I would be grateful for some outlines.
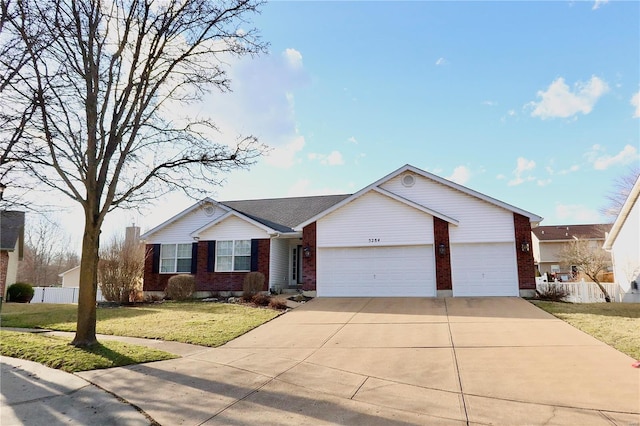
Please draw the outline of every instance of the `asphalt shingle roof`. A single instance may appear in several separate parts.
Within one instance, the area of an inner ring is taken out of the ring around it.
[[[220,203],[257,221],[279,232],[291,232],[293,228],[341,201],[350,196],[352,194],[343,194],[339,195],[315,196],[251,200],[227,201]]]
[[[0,212],[0,250],[12,251],[15,249],[17,241],[24,229],[25,213],[20,211],[8,211],[4,210]]]
[[[570,240],[574,238],[589,239],[605,239],[605,233],[610,231],[612,224],[587,224],[583,225],[565,225],[539,226],[532,229],[533,232],[540,241],[566,240]]]

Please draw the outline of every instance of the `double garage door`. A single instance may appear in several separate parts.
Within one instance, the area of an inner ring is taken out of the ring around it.
[[[433,245],[420,245],[418,246],[360,247],[338,248],[319,248],[317,262],[317,292],[319,297],[394,297],[398,296],[429,297],[434,297],[436,293]]]
[[[319,248],[317,262],[317,291],[319,297],[435,297],[436,292],[434,252],[432,244],[419,246],[375,247]],[[515,247],[514,242],[508,243],[452,244],[450,250],[453,290],[453,296],[515,296],[519,295]]]

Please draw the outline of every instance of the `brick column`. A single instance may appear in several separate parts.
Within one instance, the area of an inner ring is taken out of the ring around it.
[[[531,226],[529,218],[514,212],[514,221],[515,237],[517,264],[519,287],[520,290],[535,290],[535,271],[531,232]],[[525,240],[529,243],[529,252],[522,251],[522,244]]]
[[[316,245],[316,222],[312,223],[303,228],[303,236],[302,240],[303,254],[305,246],[310,248],[310,256],[308,257],[303,256],[302,268],[303,278],[303,290],[310,291],[316,291],[316,258],[317,254]]]
[[[434,229],[434,246],[435,258],[436,278],[437,290],[452,290],[451,264],[450,257],[449,228],[449,223],[437,217],[433,217]],[[445,254],[441,255],[439,252],[439,244],[444,244],[446,248]]]

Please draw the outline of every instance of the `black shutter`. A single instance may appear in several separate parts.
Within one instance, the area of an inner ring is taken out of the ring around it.
[[[208,246],[207,267],[207,272],[214,272],[215,264],[215,241],[208,241]]]
[[[159,273],[160,257],[161,245],[159,244],[154,244],[152,247],[152,272],[155,273]]]
[[[199,243],[196,242],[192,243],[191,264],[191,273],[196,275],[197,271],[197,262],[198,244]]]
[[[259,240],[257,239],[252,239],[251,242],[251,263],[250,270],[253,271],[258,271],[258,254]]]

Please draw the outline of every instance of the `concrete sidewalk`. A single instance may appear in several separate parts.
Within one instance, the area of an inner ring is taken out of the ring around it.
[[[79,377],[62,371],[49,368],[35,362],[0,356],[0,390],[0,422],[3,426],[24,425],[56,425],[60,424],[79,425],[148,425],[152,423],[147,417],[130,405]]]
[[[2,425],[25,424],[150,424],[150,420],[128,404],[133,404],[161,425],[287,425],[314,424],[377,425],[471,424],[640,425],[640,370],[630,367],[634,360],[518,298],[449,298],[445,299],[391,298],[316,299],[216,349],[169,342],[129,338],[114,338],[177,353],[184,358],[132,366],[68,374],[35,363],[3,357],[2,361]]]
[[[518,298],[377,299],[363,298],[316,299],[220,347],[187,354],[184,358],[126,367],[77,373],[82,377],[136,405],[162,425],[265,424],[281,425],[318,424],[406,425],[411,424],[475,424],[640,425],[640,370],[631,367],[632,359]]]

